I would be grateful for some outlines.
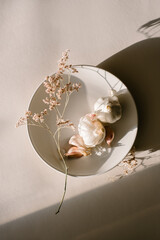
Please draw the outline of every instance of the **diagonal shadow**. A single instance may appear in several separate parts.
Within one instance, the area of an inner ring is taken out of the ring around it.
[[[148,39],[137,43],[125,49],[109,58],[98,65],[98,67],[102,68],[114,74],[127,86],[131,93],[136,103],[138,114],[139,122],[138,126],[139,128],[137,137],[135,143],[136,149],[139,151],[150,149],[157,150],[157,146],[159,146],[160,140],[160,110],[159,112],[160,96],[159,92],[160,86],[160,69],[159,65],[160,53],[160,38],[154,38],[152,39]]]
[[[75,239],[79,240],[86,239],[111,239],[146,239],[150,240],[159,239],[160,231],[159,225],[160,213],[160,180],[159,175],[160,169],[159,165],[125,178],[120,181],[110,184],[104,186],[71,199],[66,201],[60,215],[54,215],[57,205],[48,208],[16,220],[7,224],[0,226],[0,240],[20,239],[27,240],[31,239],[35,240],[48,239]],[[98,66],[111,72],[120,78],[130,90],[135,100],[138,109],[139,119],[139,132],[135,143],[138,150],[155,149],[159,144],[159,124],[160,120],[159,103],[160,71],[159,64],[160,50],[160,39],[149,39],[144,41],[137,43],[115,55],[103,62]]]
[[[48,240],[52,239],[61,240],[70,240],[74,239],[76,240],[93,239],[91,240],[104,239],[128,239],[132,240],[139,239],[153,240],[158,239],[160,232],[159,224],[160,214],[160,190],[159,192],[160,180],[159,175],[160,169],[160,165],[158,165],[147,169],[136,174],[127,177],[121,180],[101,187],[80,195],[64,202],[64,205],[59,215],[54,214],[57,208],[57,205],[55,205],[37,212],[11,222],[4,225],[0,226],[0,232],[1,240],[33,240]]]

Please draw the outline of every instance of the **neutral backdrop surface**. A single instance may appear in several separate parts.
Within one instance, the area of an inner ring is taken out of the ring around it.
[[[24,239],[30,240],[54,239],[58,240],[73,239],[81,240],[86,239],[160,239],[160,156],[159,152],[160,146],[160,115],[159,110],[160,96],[159,92],[160,86],[160,1],[155,0],[41,0],[0,0],[0,240]],[[65,49],[70,49],[70,63],[75,64],[84,64],[98,66],[111,72],[121,79],[129,89],[135,100],[139,116],[139,130],[135,144],[138,156],[142,163],[138,171],[134,174],[113,182],[108,179],[114,178],[114,171],[99,176],[85,177],[81,178],[69,177],[66,197],[60,215],[54,215],[63,192],[64,175],[56,171],[41,160],[32,146],[28,135],[26,127],[15,129],[15,123],[28,107],[30,101],[35,91],[42,82],[45,76],[54,73],[57,68],[57,61]],[[143,166],[144,160],[146,165],[153,165],[147,168]]]

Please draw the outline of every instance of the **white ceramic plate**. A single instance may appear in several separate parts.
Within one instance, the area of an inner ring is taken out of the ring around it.
[[[90,156],[74,159],[67,159],[66,162],[69,169],[68,175],[79,176],[84,176],[101,174],[106,172],[121,162],[130,150],[134,142],[137,132],[137,110],[133,99],[130,93],[124,84],[116,77],[110,73],[96,67],[81,65],[83,66],[76,66],[78,73],[72,74],[71,77],[71,81],[80,82],[82,86],[78,93],[72,93],[69,104],[66,110],[65,119],[70,119],[74,124],[77,127],[80,118],[86,114],[93,111],[93,106],[95,102],[99,97],[103,97],[108,95],[108,91],[111,85],[118,93],[120,102],[122,106],[122,118],[112,126],[115,132],[115,138],[110,149],[106,146],[100,157],[94,153]],[[64,172],[62,161],[60,160],[53,140],[50,134],[46,130],[36,127],[28,126],[28,130],[31,141],[35,149],[41,158],[52,167],[62,172]],[[46,94],[42,83],[35,93],[31,101],[29,108],[32,112],[41,112],[46,106],[42,101],[42,100]],[[70,130],[63,129],[61,135],[61,147],[65,146],[69,139],[74,133]],[[55,116],[54,112],[51,112],[47,119],[48,124],[54,132],[55,128]]]

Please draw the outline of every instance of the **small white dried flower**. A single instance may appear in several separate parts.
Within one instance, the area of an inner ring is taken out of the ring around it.
[[[47,96],[44,100],[43,98],[43,102],[48,105],[49,105],[49,101],[50,102],[48,97]]]
[[[16,127],[18,127],[26,124],[26,117],[21,117],[16,124]]]
[[[74,124],[69,120],[65,120],[61,118],[58,118],[57,116],[57,120],[56,124],[57,122],[57,126],[60,126],[72,128],[72,130],[75,130]]]
[[[134,146],[125,158],[120,164],[120,166],[122,166],[124,170],[124,174],[127,175],[130,173],[128,172],[133,172],[133,171],[138,164],[138,162],[135,157],[135,148]]]
[[[44,115],[46,115],[48,113],[47,110],[48,109],[44,109],[42,113]]]
[[[26,111],[25,115],[27,119],[32,116],[32,115],[31,111]]]
[[[35,122],[39,122],[40,116],[40,114],[36,113],[35,113],[32,118]]]

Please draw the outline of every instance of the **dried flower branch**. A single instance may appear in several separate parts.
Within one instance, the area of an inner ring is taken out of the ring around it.
[[[73,130],[75,130],[74,124],[69,120],[64,120],[64,116],[66,108],[69,102],[70,96],[74,91],[78,92],[81,86],[79,83],[71,83],[71,73],[78,73],[77,69],[72,66],[67,64],[69,57],[69,49],[62,53],[62,57],[58,62],[58,69],[56,73],[52,76],[47,76],[44,80],[43,84],[46,92],[48,96],[41,100],[47,105],[45,109],[39,113],[33,113],[30,111],[25,112],[25,116],[20,118],[16,125],[18,127],[26,124],[28,125],[40,127],[46,129],[52,136],[54,140],[60,157],[63,162],[65,175],[65,182],[63,196],[56,214],[60,212],[61,207],[63,203],[66,191],[67,182],[68,168],[66,164],[65,160],[60,148],[60,138],[61,130],[65,128],[70,128]],[[55,132],[52,132],[50,128],[47,124],[45,120],[45,116],[54,109],[57,119],[56,124],[57,128]],[[67,73],[68,76],[67,83],[64,80],[64,73]],[[65,99],[63,107],[62,106],[62,95],[64,95]],[[59,106],[63,109],[60,111]]]
[[[128,154],[127,155],[122,161],[119,165],[119,166],[123,167],[124,173],[126,175],[127,175],[132,172],[133,172],[138,163],[138,162],[135,157],[135,147],[132,147],[132,148]]]

